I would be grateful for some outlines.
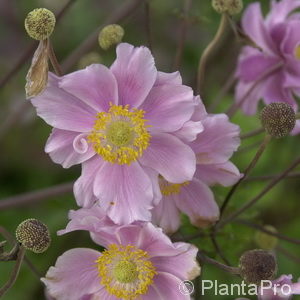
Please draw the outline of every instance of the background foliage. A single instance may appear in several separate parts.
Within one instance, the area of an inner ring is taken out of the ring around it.
[[[75,167],[65,170],[53,163],[43,149],[51,128],[36,116],[31,106],[25,104],[25,76],[31,60],[27,60],[19,73],[0,90],[0,200],[15,195],[55,185],[76,179],[80,173],[80,167]],[[98,247],[90,242],[87,233],[76,232],[60,237],[56,237],[56,231],[66,226],[68,209],[76,209],[76,205],[71,193],[65,195],[54,197],[20,207],[0,210],[0,224],[13,233],[17,225],[26,218],[37,218],[47,224],[51,230],[53,241],[46,254],[36,255],[28,253],[30,259],[41,273],[45,272],[65,250],[75,247]],[[25,33],[23,25],[24,19],[28,12],[37,7],[45,7],[57,12],[66,2],[61,0],[0,0],[0,75],[1,79],[12,68],[32,41]],[[63,61],[94,29],[101,25],[107,16],[124,3],[119,0],[73,0],[74,3],[57,26],[52,37],[53,44],[59,60]],[[284,180],[263,198],[243,216],[259,224],[271,224],[277,228],[280,233],[297,238],[300,231],[299,178]],[[181,12],[184,4],[184,0],[151,0],[150,4],[151,8],[151,24],[153,52],[158,69],[167,72],[172,71],[179,30]],[[195,76],[199,58],[204,48],[212,38],[218,26],[219,15],[213,11],[208,0],[193,0],[189,16],[190,21],[182,62],[180,69],[185,84],[194,86]],[[240,45],[236,40],[233,34],[229,32],[208,66],[205,79],[204,102],[208,105],[212,102],[234,69]],[[250,176],[274,174],[279,173],[296,158],[299,152],[299,137],[288,137],[281,140],[273,141]],[[239,256],[246,250],[259,247],[254,243],[254,230],[239,224],[231,223],[217,237],[221,248],[225,255],[233,265],[237,264]],[[4,296],[2,300],[21,300],[43,299],[43,286],[27,266],[23,265],[20,275],[14,287]],[[279,261],[279,274],[292,274],[296,280],[299,275],[300,247],[280,240],[276,253]],[[123,24],[126,32],[124,40],[135,45],[147,44],[145,17],[145,10],[142,4]],[[254,196],[266,185],[267,181],[257,180],[243,183],[234,197],[228,210],[230,212]],[[246,167],[257,149],[252,145],[262,140],[262,135],[243,140],[240,150],[234,155],[233,160],[242,171]],[[239,282],[239,280],[210,265],[203,265],[201,279],[219,280],[220,283]],[[243,133],[259,127],[259,122],[257,116],[246,117],[238,112],[231,121],[240,125]],[[209,238],[199,238],[193,241],[200,248],[206,251],[213,258],[220,260]],[[101,54],[101,62],[106,65],[110,65],[116,55],[114,49],[104,52],[96,44],[93,50]],[[233,90],[231,90],[212,113],[223,112],[233,103]],[[0,287],[7,280],[13,263],[0,263]],[[193,234],[197,231],[183,218],[182,234],[187,235]],[[216,199],[221,203],[228,189],[215,187]],[[231,297],[207,295],[202,299],[233,299]],[[263,0],[262,3],[267,10],[268,1]],[[252,1],[244,1],[245,5]],[[281,253],[285,250],[289,255]],[[77,68],[75,63],[73,70]]]

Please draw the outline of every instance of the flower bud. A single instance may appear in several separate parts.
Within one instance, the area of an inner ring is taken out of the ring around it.
[[[288,135],[292,131],[295,126],[296,122],[296,116],[294,111],[292,107],[288,104],[279,102],[275,102],[268,105],[263,109],[260,116],[262,125],[267,133],[273,137],[278,138],[284,137]]]
[[[257,231],[255,235],[255,241],[257,245],[261,248],[265,250],[271,250],[275,248],[278,242],[278,238],[274,236],[267,233],[261,231]],[[265,225],[263,228],[271,232],[276,233],[277,233],[277,231],[273,226],[269,225]]]
[[[56,21],[55,16],[50,10],[43,8],[37,8],[30,12],[27,16],[25,20],[25,28],[29,36],[34,39],[39,40],[44,40],[50,37],[54,29]]]
[[[47,250],[50,245],[51,241],[50,235],[47,226],[41,222],[35,219],[27,219],[18,225],[16,232],[16,238],[18,242],[22,244],[25,249],[32,251],[36,253],[41,253]]]
[[[106,26],[100,31],[98,39],[100,47],[105,50],[109,49],[112,46],[117,44],[121,42],[124,35],[124,30],[120,25],[116,24],[112,24]]]
[[[239,264],[240,272],[241,277],[249,284],[255,284],[259,285],[262,280],[272,280],[276,274],[277,270],[277,264],[274,255],[269,252],[264,250],[257,249],[255,250],[251,250],[246,252],[241,256]]]

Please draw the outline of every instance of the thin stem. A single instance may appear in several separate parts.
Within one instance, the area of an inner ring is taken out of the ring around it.
[[[241,224],[252,228],[276,237],[279,239],[289,242],[293,244],[300,245],[300,240],[298,239],[291,238],[276,232],[273,232],[257,224],[251,222],[247,220],[239,219],[233,221],[236,223]]]
[[[300,258],[292,253],[286,249],[280,246],[278,246],[277,245],[276,250],[294,262],[298,264],[300,264]]]
[[[13,269],[12,273],[9,279],[6,283],[0,290],[0,297],[2,297],[14,284],[18,276],[21,266],[23,262],[24,256],[26,251],[21,245],[20,247],[16,262]]]
[[[244,176],[241,178],[239,180],[231,189],[227,195],[220,209],[220,214],[222,215],[224,212],[231,198],[236,191],[238,187],[247,177],[249,173],[255,166],[259,160],[271,139],[271,136],[267,135],[266,135],[264,139],[256,153],[254,157],[244,172]]]
[[[147,0],[145,3],[145,26],[148,45],[149,48],[152,53],[153,48],[152,47],[152,38],[151,21],[151,10],[149,0]]]
[[[240,138],[242,139],[246,139],[251,137],[256,136],[264,132],[265,132],[264,128],[260,128],[253,130],[247,133],[241,135]]]
[[[216,251],[224,262],[228,265],[230,266],[230,262],[228,260],[225,256],[218,243],[215,236],[215,233],[214,230],[211,236],[211,240],[214,246]]]
[[[66,183],[39,190],[10,197],[0,200],[0,211],[5,209],[18,207],[26,204],[35,202],[46,199],[52,197],[61,195],[72,192],[73,188],[73,182],[69,182],[71,183]]]
[[[216,34],[212,41],[209,44],[204,51],[199,61],[199,63],[197,72],[197,76],[196,91],[199,95],[201,90],[203,94],[203,90],[202,90],[204,82],[205,72],[206,66],[211,55],[216,49],[219,45],[227,28],[228,22],[228,20],[226,14],[222,14],[221,20]]]
[[[231,118],[237,111],[241,106],[247,99],[248,97],[262,80],[269,76],[275,72],[284,65],[283,64],[282,62],[279,63],[271,67],[264,72],[259,77],[247,91],[241,99],[241,100],[235,103],[233,103],[227,111],[226,114]]]
[[[180,24],[176,54],[175,59],[173,67],[173,70],[176,71],[179,69],[181,64],[184,47],[186,40],[187,33],[189,25],[189,12],[192,4],[192,0],[185,0],[184,3],[183,11],[183,15]]]
[[[218,230],[234,220],[240,215],[255,204],[259,200],[277,184],[284,178],[295,168],[300,164],[300,158],[299,158],[293,162],[284,172],[277,177],[272,180],[259,194],[250,200],[226,218],[220,221],[216,226]]]
[[[215,266],[220,269],[226,272],[230,273],[234,275],[240,275],[239,268],[229,266],[221,263],[207,256],[200,250],[199,250],[197,255],[199,260],[200,260]]]
[[[255,176],[249,177],[244,181],[255,181],[270,180],[275,178],[280,175],[276,174],[273,174],[275,175],[269,175]],[[290,179],[299,178],[300,176],[300,172],[292,172],[292,173],[286,176],[285,179]]]
[[[56,74],[56,75],[61,76],[63,75],[63,73],[59,63],[57,59],[54,51],[53,46],[49,38],[48,40],[48,53],[50,61]]]

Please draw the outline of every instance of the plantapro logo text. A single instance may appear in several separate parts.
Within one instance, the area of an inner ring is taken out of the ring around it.
[[[291,295],[291,286],[287,284],[279,285],[281,284],[275,284],[269,280],[265,280],[261,281],[261,285],[259,286],[252,284],[247,284],[243,281],[239,284],[219,284],[217,280],[201,280],[201,295],[204,296],[210,291],[210,295],[212,293],[216,296],[253,296],[262,295],[287,296]]]

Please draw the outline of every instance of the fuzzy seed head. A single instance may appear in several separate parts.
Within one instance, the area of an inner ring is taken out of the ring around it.
[[[277,264],[274,255],[267,251],[259,249],[251,250],[246,252],[241,256],[239,265],[241,277],[249,284],[255,284],[260,285],[262,280],[272,280],[276,274],[277,270]]]
[[[44,40],[50,37],[54,29],[56,21],[55,15],[49,10],[44,8],[37,8],[30,12],[27,16],[25,20],[25,28],[29,36],[34,39],[39,40]]]
[[[243,1],[241,0],[212,0],[212,6],[216,12],[221,13],[219,14],[227,13],[230,15],[234,15],[239,13],[242,11],[243,7]]]
[[[98,39],[100,47],[105,50],[109,49],[112,46],[118,44],[122,41],[124,34],[125,33],[123,28],[120,25],[116,24],[111,24],[106,26],[100,31]]]
[[[18,225],[16,232],[16,238],[18,242],[22,244],[24,248],[31,251],[35,253],[41,253],[47,250],[50,245],[51,241],[50,235],[47,226],[38,220],[34,219],[27,219]]]
[[[257,231],[255,235],[255,241],[257,245],[261,248],[265,250],[271,250],[275,248],[278,242],[278,238],[277,237],[261,231]],[[270,225],[265,225],[264,228],[265,229],[271,232],[276,233],[277,233],[277,229]]]
[[[277,103],[272,103],[266,106],[262,111],[260,116],[262,125],[267,133],[273,137],[277,138],[281,138],[286,136],[292,131],[295,126],[296,122],[296,118],[295,113],[292,107],[286,103],[276,102]]]

